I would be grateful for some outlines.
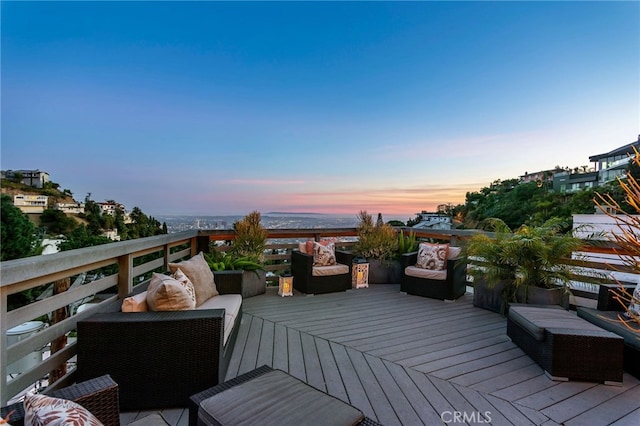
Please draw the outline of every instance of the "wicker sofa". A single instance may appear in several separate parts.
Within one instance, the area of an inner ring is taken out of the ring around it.
[[[121,410],[140,410],[188,406],[189,395],[218,384],[224,379],[237,335],[242,315],[241,303],[233,320],[231,330],[225,327],[225,319],[230,323],[226,311],[229,305],[224,300],[224,295],[240,295],[242,290],[239,280],[235,280],[231,275],[216,276],[216,287],[222,296],[213,297],[195,310],[152,312],[119,312],[120,301],[112,305],[114,311],[98,313],[78,323],[77,364],[78,381],[83,381],[108,373],[119,386]],[[217,299],[224,302],[219,309],[209,302]]]
[[[619,317],[624,308],[616,298],[614,291],[620,286],[603,284],[599,286],[599,291],[597,309],[582,307],[577,308],[578,316],[594,324],[603,329],[607,330],[620,336],[624,339],[624,370],[640,379],[640,333],[633,330],[623,323]],[[635,285],[624,285],[625,289],[630,293],[634,291]],[[637,330],[638,325],[634,323],[633,327]]]

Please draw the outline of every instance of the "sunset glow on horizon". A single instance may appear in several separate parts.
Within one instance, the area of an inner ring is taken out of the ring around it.
[[[95,202],[112,199],[151,215],[236,215],[254,211],[307,212],[357,215],[359,211],[411,218],[421,211],[435,211],[439,204],[464,204],[466,193],[480,190],[493,182],[559,166],[573,168],[589,164],[589,156],[601,154],[636,140],[640,131],[640,2],[33,2],[1,2],[2,92],[1,169],[40,169],[81,202],[89,192]]]

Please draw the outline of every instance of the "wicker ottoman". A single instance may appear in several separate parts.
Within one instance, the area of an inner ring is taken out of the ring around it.
[[[318,390],[280,370],[274,370],[266,365],[192,396],[189,409],[189,425],[250,425],[259,424],[263,426],[271,425],[275,426],[324,425],[378,425],[375,421],[367,418],[356,408],[336,398]]]
[[[558,306],[544,306],[511,304],[509,310],[507,325],[507,334],[522,350],[539,364],[552,380],[574,380],[603,382],[607,384],[621,384],[623,376],[623,352],[624,340],[617,335],[602,329],[582,319]]]

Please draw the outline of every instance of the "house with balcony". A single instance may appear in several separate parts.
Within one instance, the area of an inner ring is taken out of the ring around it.
[[[32,195],[18,194],[14,196],[13,201],[14,206],[18,207],[23,213],[32,214],[40,214],[44,212],[48,205],[48,196],[42,195]]]
[[[55,203],[54,208],[68,214],[80,214],[84,213],[85,206],[84,203],[76,202],[72,203]]]
[[[576,192],[583,189],[592,188],[603,185],[614,180],[618,177],[623,176],[627,169],[635,149],[640,149],[640,134],[638,140],[617,148],[606,153],[590,156],[588,160],[595,164],[592,169],[579,170],[577,167],[573,172],[569,171],[563,171],[554,175],[553,180],[553,190],[564,193]]]
[[[590,156],[589,160],[595,164],[598,175],[598,184],[601,185],[614,180],[618,177],[623,176],[630,162],[630,156],[634,154],[634,149],[640,149],[640,134],[638,140],[610,151],[606,153]]]

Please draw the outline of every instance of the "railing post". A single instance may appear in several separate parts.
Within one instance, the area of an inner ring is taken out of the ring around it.
[[[118,296],[121,300],[128,295],[133,289],[133,273],[132,254],[126,254],[118,258]]]

